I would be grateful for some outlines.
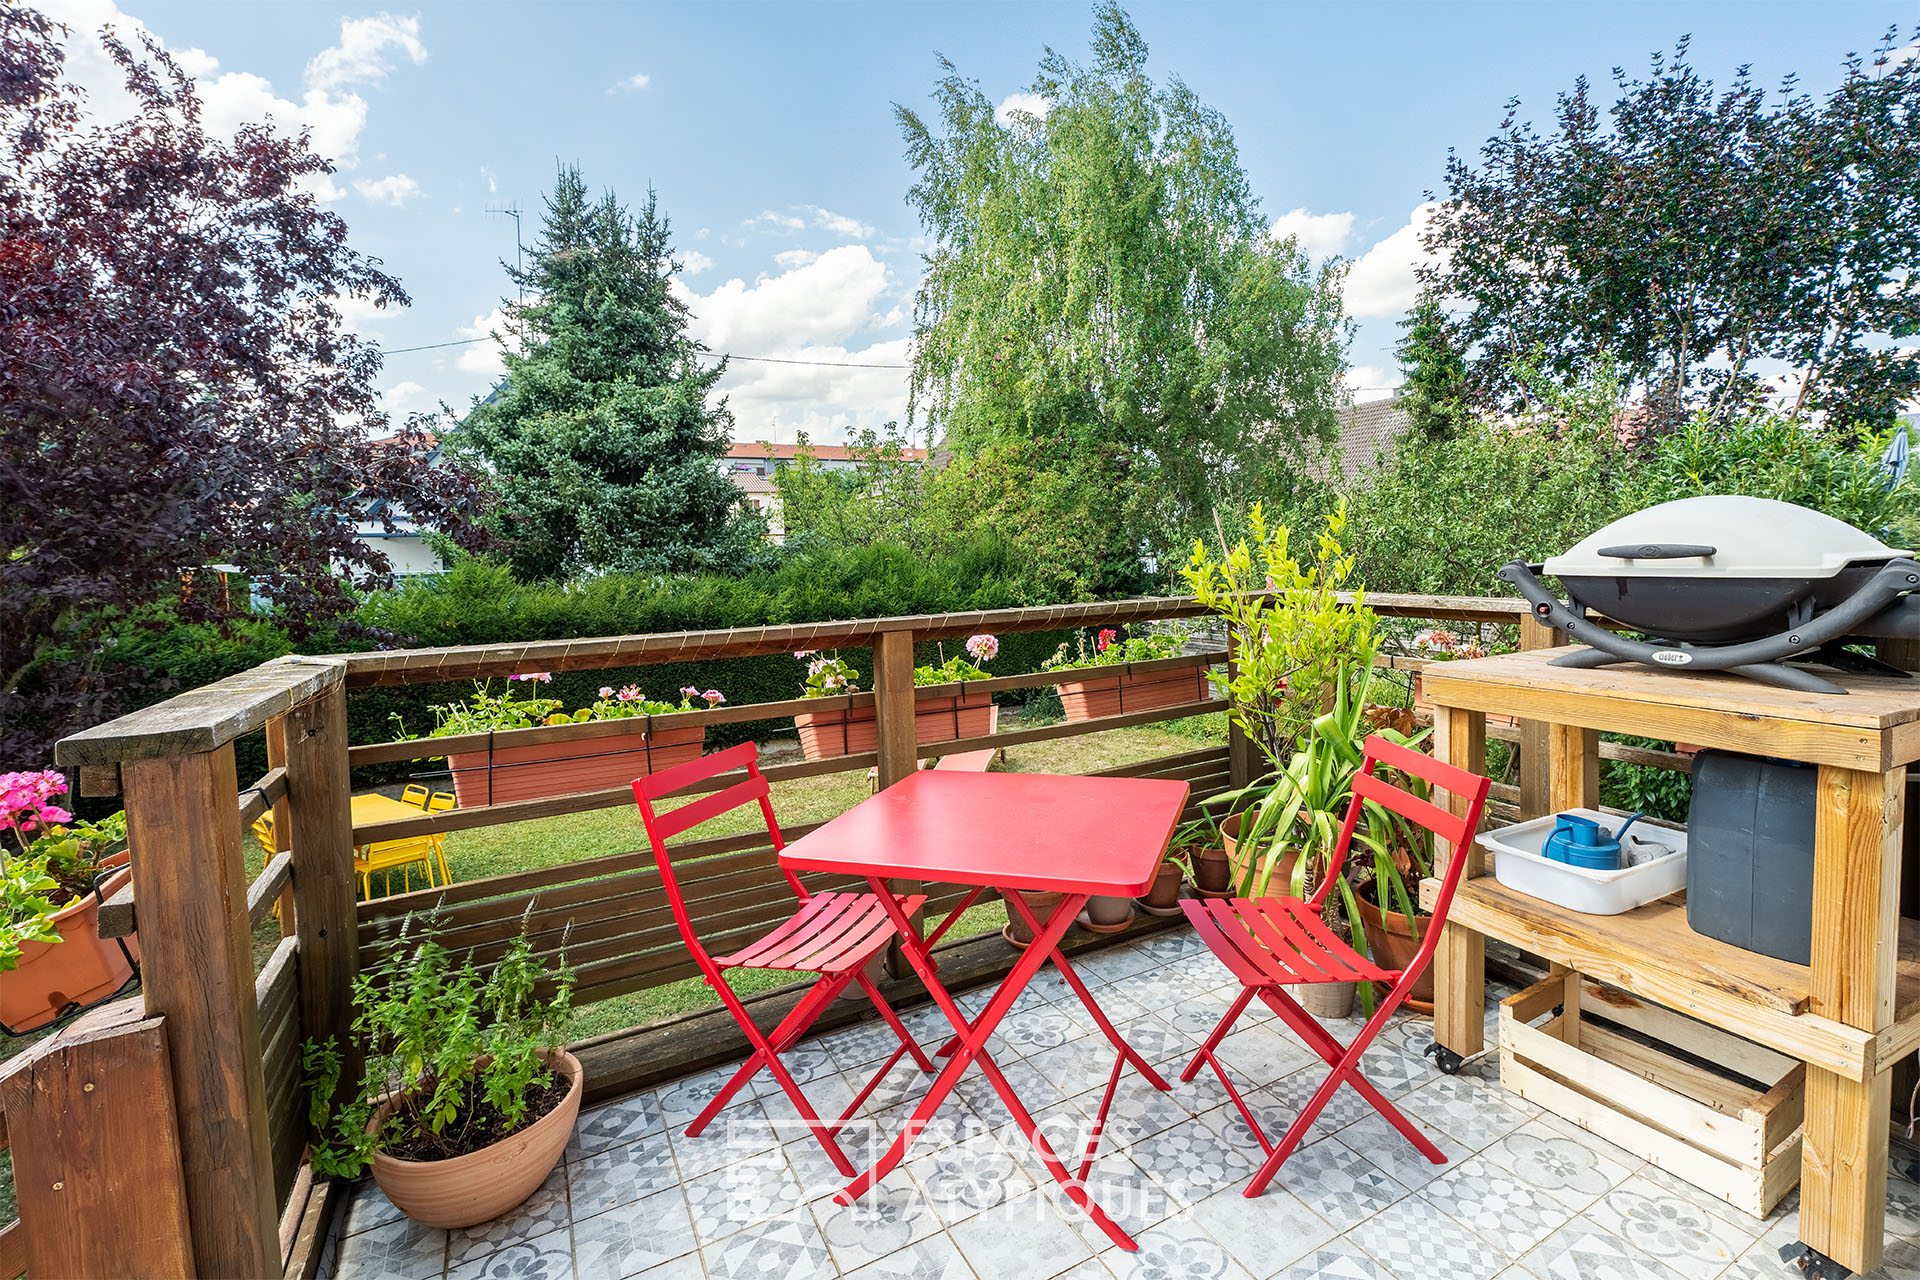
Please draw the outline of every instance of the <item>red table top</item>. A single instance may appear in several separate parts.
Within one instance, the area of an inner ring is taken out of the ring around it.
[[[1040,774],[919,771],[788,845],[780,859],[789,868],[1002,888],[1134,897],[1146,893],[1188,798],[1189,785],[1181,781]]]

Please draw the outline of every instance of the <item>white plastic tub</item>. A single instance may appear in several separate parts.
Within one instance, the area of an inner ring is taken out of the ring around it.
[[[1630,842],[1637,836],[1675,850],[1642,865],[1611,871],[1589,870],[1546,858],[1540,853],[1558,818],[1555,814],[1479,835],[1477,839],[1494,857],[1494,877],[1507,888],[1585,913],[1600,915],[1620,914],[1686,888],[1687,842],[1686,831],[1649,825],[1643,818],[1627,835]],[[1627,819],[1593,810],[1573,809],[1563,811],[1595,820],[1610,834],[1615,833]]]

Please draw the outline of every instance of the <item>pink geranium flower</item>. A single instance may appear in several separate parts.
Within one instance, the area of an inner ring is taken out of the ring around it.
[[[700,695],[703,699],[711,705],[716,705],[725,701],[724,695],[717,690],[713,689],[709,689]]]

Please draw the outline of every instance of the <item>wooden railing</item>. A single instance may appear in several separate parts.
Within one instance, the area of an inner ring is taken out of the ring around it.
[[[766,768],[775,782],[871,768],[880,787],[894,784],[930,756],[1027,744],[1221,711],[1218,699],[1061,724],[1030,725],[922,747],[915,742],[914,703],[954,691],[912,686],[914,643],[963,635],[1101,627],[1204,615],[1192,599],[1169,598],[757,628],[282,659],[61,741],[58,762],[79,770],[83,791],[124,794],[134,859],[133,891],[102,912],[108,929],[140,930],[146,1014],[164,1021],[193,1261],[200,1274],[267,1274],[311,1267],[331,1203],[301,1161],[307,1137],[298,1048],[306,1039],[347,1038],[352,978],[411,911],[436,910],[443,939],[489,963],[524,926],[544,952],[564,946],[584,1004],[691,976],[649,852],[639,849],[358,903],[352,862],[356,845],[590,812],[632,803],[626,786],[465,808],[354,827],[349,801],[352,768],[439,757],[461,748],[594,741],[636,727],[632,721],[348,745],[346,706],[352,689],[546,671],[576,671],[831,648],[871,648],[874,689],[838,699],[799,699],[653,716],[651,730],[739,723],[839,707],[874,708],[879,746],[870,752]],[[690,841],[679,850],[696,920],[715,948],[763,930],[791,908],[764,836]],[[686,1027],[674,1035],[678,1060],[645,1028],[591,1042],[593,1090],[604,1097],[699,1053],[738,1056],[726,1030]],[[1253,748],[1233,732],[1227,741],[1111,768],[1109,774],[1184,779],[1197,802],[1252,779]],[[1517,600],[1375,595],[1367,603],[1387,617],[1517,625],[1527,648],[1555,642]],[[991,979],[1007,962],[1005,948],[954,941],[942,969],[970,982]],[[264,730],[270,770],[244,791],[234,777],[234,740]],[[271,810],[276,849],[249,883],[241,849],[249,823]],[[1544,796],[1544,749],[1532,749],[1521,726],[1522,773],[1507,802],[1524,810],[1530,788]],[[1088,673],[1054,670],[968,683],[974,693],[1055,686]],[[257,972],[251,951],[254,932],[278,905],[281,937]],[[1224,663],[1224,650],[1141,664],[1138,669]],[[952,908],[960,892],[928,885],[930,914]]]

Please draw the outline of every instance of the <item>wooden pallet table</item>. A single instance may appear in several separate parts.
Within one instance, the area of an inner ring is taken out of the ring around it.
[[[1475,847],[1436,958],[1436,1043],[1462,1057],[1483,1049],[1484,939],[1490,936],[1540,954],[1578,983],[1581,973],[1807,1063],[1800,1216],[1801,1241],[1816,1254],[1855,1272],[1871,1271],[1883,1258],[1891,1066],[1920,1045],[1920,932],[1900,927],[1898,888],[1906,767],[1920,757],[1920,680],[1841,675],[1847,696],[1803,694],[1731,676],[1670,674],[1631,666],[1581,670],[1547,665],[1562,649],[1543,649],[1438,665],[1427,670],[1427,692],[1436,705],[1436,752],[1452,763],[1484,773],[1487,712],[1547,724],[1549,811],[1597,806],[1600,730],[1802,761],[1818,766],[1811,965],[1791,964],[1702,937],[1687,928],[1682,895],[1612,917],[1583,915],[1506,889],[1493,880]]]

